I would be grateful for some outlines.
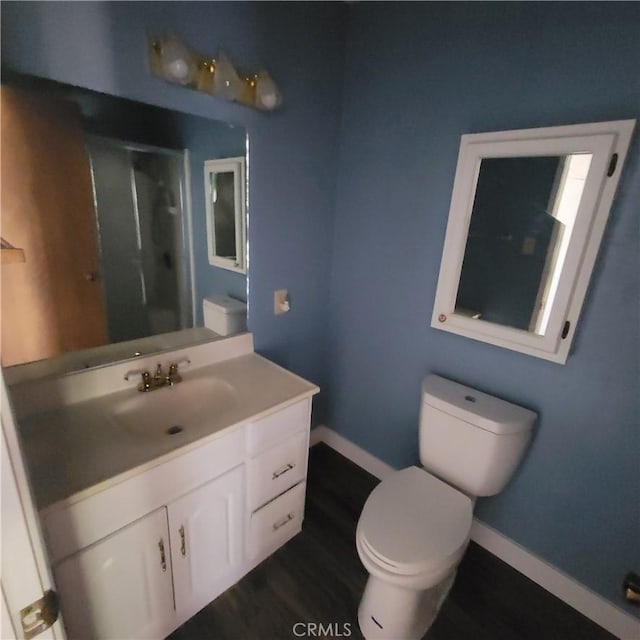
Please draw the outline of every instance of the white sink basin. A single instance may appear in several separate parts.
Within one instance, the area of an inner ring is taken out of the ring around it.
[[[113,416],[127,430],[134,435],[148,437],[166,437],[202,427],[209,420],[233,407],[236,401],[236,392],[231,384],[213,376],[183,381],[172,386],[168,386],[148,392],[141,393],[118,404],[112,408]]]

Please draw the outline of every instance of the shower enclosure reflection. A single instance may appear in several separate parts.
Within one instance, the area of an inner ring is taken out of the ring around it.
[[[184,258],[185,220],[181,196],[184,191],[184,154],[175,151],[129,144],[107,138],[91,138],[88,143],[92,179],[95,197],[100,263],[106,307],[108,342],[119,342],[183,329],[192,326],[191,300],[187,287],[188,275]]]

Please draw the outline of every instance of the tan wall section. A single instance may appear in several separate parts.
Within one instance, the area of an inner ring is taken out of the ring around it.
[[[2,331],[1,353],[3,366],[47,358],[66,351],[103,345],[107,340],[104,306],[99,278],[93,282],[89,276],[99,272],[95,218],[90,174],[79,117],[72,105],[3,86],[1,94],[1,235],[6,241],[25,250],[25,262],[2,265],[1,311]]]

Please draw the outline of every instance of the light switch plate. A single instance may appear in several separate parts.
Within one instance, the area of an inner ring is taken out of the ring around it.
[[[274,291],[274,314],[277,315],[283,314],[289,311],[288,291],[285,289]]]

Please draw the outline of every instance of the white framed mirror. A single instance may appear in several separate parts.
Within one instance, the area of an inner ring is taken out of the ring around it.
[[[617,121],[466,135],[462,136],[431,324],[435,328],[560,363],[566,360],[636,120]]]
[[[246,194],[245,157],[233,157],[206,161],[204,167],[204,179],[208,251],[209,264],[241,273],[247,272],[245,245],[246,231]]]

